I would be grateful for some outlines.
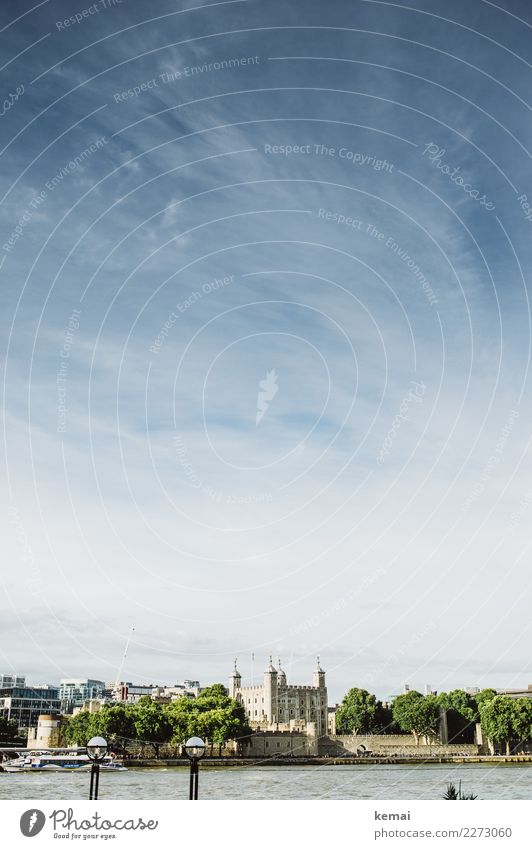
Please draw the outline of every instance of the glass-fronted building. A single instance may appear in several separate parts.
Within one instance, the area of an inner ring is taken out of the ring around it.
[[[59,688],[51,686],[41,687],[7,687],[0,689],[0,715],[7,719],[16,721],[19,729],[27,729],[37,725],[38,715],[43,714],[55,715],[60,713]]]
[[[71,678],[69,679],[61,679],[59,687],[59,696],[61,704],[61,709],[63,713],[72,713],[73,709],[82,705],[87,701],[93,699],[100,699],[104,696],[105,682],[96,679],[80,678]]]

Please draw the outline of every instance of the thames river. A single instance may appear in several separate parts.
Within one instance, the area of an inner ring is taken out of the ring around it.
[[[456,783],[461,779],[463,792],[474,792],[481,799],[532,799],[532,765],[457,764],[408,766],[391,765],[280,766],[215,768],[207,767],[200,770],[200,799],[440,799],[449,781]],[[100,799],[188,799],[188,769],[176,767],[132,769],[116,774],[102,773],[100,779]],[[71,800],[88,798],[89,773],[68,774],[60,773],[22,774],[0,773],[0,799],[54,799]]]

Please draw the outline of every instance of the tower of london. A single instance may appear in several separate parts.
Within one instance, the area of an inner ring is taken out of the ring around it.
[[[270,655],[269,664],[263,675],[263,684],[242,686],[242,679],[237,667],[237,662],[235,658],[234,668],[229,678],[229,695],[241,703],[245,708],[251,727],[258,730],[303,730],[315,733],[318,737],[327,734],[327,691],[324,672],[321,668],[318,656],[311,685],[289,685],[279,659],[277,670],[274,666]]]

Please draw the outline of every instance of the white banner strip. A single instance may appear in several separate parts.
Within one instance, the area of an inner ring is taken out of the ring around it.
[[[532,846],[531,827],[532,801],[471,801],[464,805],[450,805],[444,801],[259,801],[201,801],[194,808],[184,801],[27,801],[0,801],[3,846],[9,847],[28,846],[28,840],[35,837],[34,847],[57,846],[65,842],[101,846],[103,841],[114,846],[193,847],[205,847],[210,842],[218,849],[246,845],[255,849],[301,845],[305,849],[328,849],[332,847],[400,847],[491,846],[521,848]]]

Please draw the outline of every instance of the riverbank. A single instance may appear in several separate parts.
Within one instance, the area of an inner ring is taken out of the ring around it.
[[[292,757],[284,757],[259,759],[253,758],[204,758],[201,763],[202,768],[226,768],[273,766],[291,767],[312,766],[322,767],[327,766],[408,765],[467,764],[532,764],[532,755],[478,755],[470,756],[446,755],[448,756],[418,757],[409,756],[381,757],[373,756],[336,758],[332,757],[308,757],[304,758]],[[186,758],[168,759],[143,758],[143,759],[125,758],[124,765],[130,768],[148,768],[189,767],[190,762]]]

